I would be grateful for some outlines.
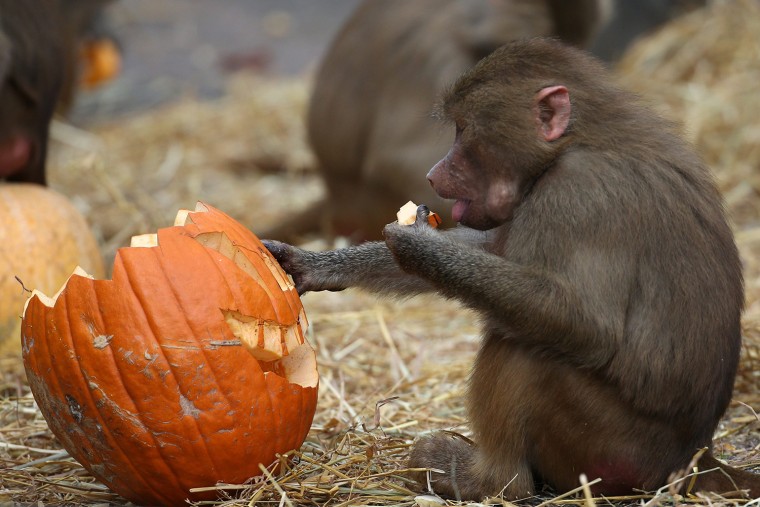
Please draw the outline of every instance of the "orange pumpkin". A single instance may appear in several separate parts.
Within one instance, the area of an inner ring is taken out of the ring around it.
[[[60,293],[52,298],[35,292],[26,305],[22,327],[22,349],[29,385],[47,422],[64,447],[96,477],[125,498],[139,504],[179,505],[187,498],[199,499],[188,490],[221,482],[238,483],[260,474],[259,464],[271,465],[281,453],[300,447],[309,430],[316,406],[318,378],[314,351],[305,340],[306,319],[301,302],[289,278],[253,234],[221,211],[200,203],[195,212],[180,212],[176,226],[159,230],[157,235],[133,238],[133,247],[118,250],[111,280],[93,280],[81,271],[72,275]]]
[[[103,261],[97,243],[84,217],[64,195],[39,185],[18,183],[1,183],[0,188],[0,216],[2,220],[0,227],[0,354],[20,354],[19,339],[23,306],[29,295],[23,291],[19,279],[26,287],[49,291],[55,291],[63,284],[78,264],[101,278],[104,273]]]

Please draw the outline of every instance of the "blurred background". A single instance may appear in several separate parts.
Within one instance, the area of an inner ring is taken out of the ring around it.
[[[72,121],[85,122],[149,108],[188,95],[204,99],[218,98],[226,93],[227,79],[236,72],[246,72],[272,76],[303,76],[312,71],[333,35],[358,2],[354,0],[325,0],[317,3],[306,0],[223,0],[212,2],[200,0],[131,0],[118,2],[109,8],[109,24],[123,48],[123,67],[118,82],[92,93],[82,95],[70,117]]]

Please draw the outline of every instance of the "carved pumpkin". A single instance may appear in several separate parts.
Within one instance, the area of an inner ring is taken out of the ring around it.
[[[22,348],[29,384],[47,423],[66,449],[95,476],[123,497],[139,504],[181,505],[186,498],[199,499],[188,490],[221,482],[238,483],[260,474],[259,462],[267,466],[276,461],[276,455],[299,447],[308,433],[316,406],[318,378],[314,351],[303,338],[307,324],[301,302],[289,278],[252,233],[220,211],[200,203],[195,212],[180,212],[177,226],[160,230],[157,235],[133,237],[133,247],[118,250],[111,280],[94,280],[81,272],[73,274],[61,292],[52,298],[35,291],[25,310],[22,329]]]
[[[50,292],[56,291],[66,280],[78,264],[101,278],[104,274],[103,261],[96,242],[85,219],[66,197],[50,189],[39,185],[16,183],[2,183],[0,187],[0,216],[2,220],[0,227],[0,353],[20,353],[19,339],[22,311],[27,298],[18,279],[28,287]]]

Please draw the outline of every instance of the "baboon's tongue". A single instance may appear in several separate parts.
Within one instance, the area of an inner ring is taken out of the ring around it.
[[[454,205],[452,209],[452,218],[455,222],[459,223],[467,210],[471,201],[465,200],[457,200]]]

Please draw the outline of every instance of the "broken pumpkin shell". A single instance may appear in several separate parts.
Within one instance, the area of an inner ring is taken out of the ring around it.
[[[316,407],[318,378],[314,351],[304,337],[307,321],[294,285],[257,238],[244,227],[217,209],[199,202],[196,212],[180,212],[176,226],[159,230],[157,235],[134,237],[133,247],[118,250],[111,280],[95,280],[79,269],[52,298],[35,291],[26,306],[22,326],[22,351],[29,384],[46,421],[65,449],[109,488],[137,504],[181,505],[186,498],[200,499],[188,490],[221,482],[240,483],[261,474],[259,463],[267,466],[276,461],[277,455],[300,447],[309,430]]]

